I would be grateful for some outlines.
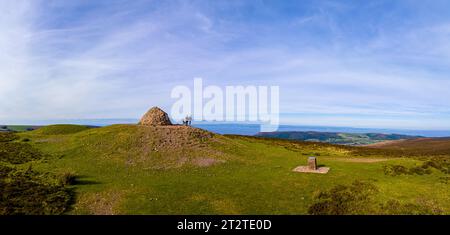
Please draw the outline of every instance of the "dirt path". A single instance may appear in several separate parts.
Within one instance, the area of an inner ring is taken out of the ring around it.
[[[331,160],[347,162],[364,163],[372,163],[381,162],[391,160],[393,159],[377,158],[332,158],[334,159],[329,159]]]

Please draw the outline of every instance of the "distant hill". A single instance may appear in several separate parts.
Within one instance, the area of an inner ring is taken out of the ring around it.
[[[434,155],[450,154],[450,137],[446,137],[444,138],[423,138],[403,140],[399,140],[389,141],[368,145],[367,147],[379,149],[390,150],[395,150],[408,151],[413,152],[417,154],[436,154]]]
[[[0,132],[17,132],[30,131],[35,130],[40,128],[42,126],[28,125],[0,125]]]
[[[59,124],[60,125],[55,125],[47,126],[39,128],[36,130],[34,130],[34,133],[38,134],[51,135],[70,134],[71,134],[79,132],[90,129],[92,127],[79,125]]]
[[[32,125],[0,125],[0,132],[20,132],[37,131],[37,133],[44,134],[67,134],[74,133],[92,128],[97,128],[98,126],[88,125],[84,125],[62,124],[57,124],[55,125],[46,126]]]
[[[299,131],[288,131],[284,132],[261,132],[256,135],[257,137],[272,138],[276,138],[294,140],[305,141],[320,142],[336,144],[349,145],[368,145],[386,141],[401,140],[406,140],[424,138],[420,136],[413,136],[397,134],[366,133],[351,133],[329,132],[321,132],[309,131],[305,132]]]

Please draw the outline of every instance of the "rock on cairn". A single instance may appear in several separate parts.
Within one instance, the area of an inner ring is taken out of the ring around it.
[[[139,123],[139,125],[153,126],[161,126],[172,125],[172,124],[169,117],[167,113],[157,107],[153,107],[142,117]]]

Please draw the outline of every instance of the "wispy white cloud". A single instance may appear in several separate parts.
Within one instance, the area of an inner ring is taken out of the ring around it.
[[[316,1],[300,6],[294,2],[292,7],[300,7],[296,13],[287,11],[285,6],[269,6],[264,2],[249,3],[221,1],[210,4],[199,1],[93,1],[16,1],[0,0],[3,7],[0,16],[0,120],[24,119],[87,118],[136,118],[153,104],[169,109],[173,101],[169,97],[171,88],[176,85],[191,85],[193,77],[203,77],[208,84],[229,85],[279,85],[281,89],[281,112],[329,116],[329,118],[317,118],[315,124],[334,125],[333,120],[340,122],[334,115],[346,115],[349,124],[358,119],[365,126],[394,124],[417,128],[426,127],[424,120],[433,120],[434,125],[449,129],[450,95],[447,91],[450,81],[447,76],[450,65],[450,49],[448,42],[450,19],[441,18],[420,23],[417,27],[406,24],[406,20],[415,21],[394,9],[383,15],[369,17],[357,8],[346,3],[335,3],[328,1]],[[364,5],[366,11],[380,10],[381,4]],[[357,119],[360,114],[372,115],[373,118]],[[300,117],[296,119],[299,124],[307,122]],[[404,21],[396,21],[397,17],[404,16]]]

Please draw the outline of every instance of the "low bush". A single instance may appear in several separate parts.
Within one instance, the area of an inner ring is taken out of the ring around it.
[[[49,183],[53,181],[48,179],[48,175],[39,174],[31,170],[31,168],[26,171],[15,171],[11,168],[7,169],[7,168],[0,167],[2,173],[5,170],[9,171],[7,175],[3,174],[0,180],[0,215],[19,215],[23,214],[28,215],[45,215],[62,214],[68,210],[73,200],[73,192],[62,185]]]
[[[13,133],[9,132],[0,132],[0,142],[8,142],[13,141],[19,138],[18,136]]]
[[[396,200],[390,200],[384,204],[380,204],[380,210],[382,214],[389,215],[425,215],[442,214],[443,212],[440,208],[436,207],[429,203],[422,201],[421,201],[417,203],[405,203],[403,204]]]
[[[30,145],[25,143],[13,142],[0,142],[0,162],[5,162],[13,164],[20,164],[28,162],[34,160],[40,159],[44,156],[38,150],[34,148]]]
[[[61,185],[65,186],[70,185],[74,185],[76,182],[76,174],[73,172],[63,172],[59,177],[59,181]]]
[[[422,163],[422,165],[409,168],[406,167],[401,165],[387,165],[383,166],[384,173],[387,175],[394,176],[403,175],[401,174],[407,175],[411,175],[415,174],[420,175],[431,174],[432,172],[431,168],[433,168],[442,172],[446,174],[450,174],[450,162],[446,159],[441,157],[437,157],[426,161]]]
[[[414,174],[421,175],[430,174],[432,173],[431,169],[427,166],[421,165],[423,166],[417,166],[410,168],[408,174],[412,175]]]
[[[316,202],[309,207],[308,213],[314,215],[339,215],[354,214],[371,213],[370,203],[371,196],[378,191],[376,187],[372,184],[366,182],[356,181],[349,185],[338,185],[332,188],[331,190],[323,192],[319,192],[315,197]]]
[[[337,185],[328,191],[320,192],[314,197],[315,202],[308,208],[308,213],[314,215],[341,215],[364,214],[387,214],[385,215],[394,214],[402,215],[400,214],[443,214],[442,210],[436,206],[434,204],[422,201],[417,203],[402,203],[396,200],[391,200],[386,203],[377,203],[373,197],[379,192],[375,185],[367,182],[356,181],[349,185]]]
[[[7,177],[8,175],[13,169],[9,167],[4,166],[0,164],[0,181],[3,178]]]
[[[409,174],[409,169],[407,167],[400,165],[384,165],[383,168],[384,172],[386,175],[395,176],[405,174]]]
[[[436,169],[446,174],[450,174],[450,161],[448,157],[436,157],[429,160],[428,160],[422,165],[425,167],[435,168]]]

